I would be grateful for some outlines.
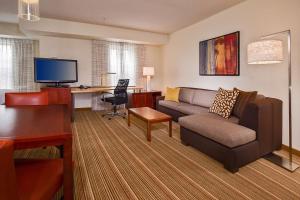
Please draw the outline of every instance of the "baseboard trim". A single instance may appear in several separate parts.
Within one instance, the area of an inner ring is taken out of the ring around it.
[[[80,111],[85,110],[91,110],[93,108],[89,107],[83,107],[79,108],[75,108],[76,111],[82,110]]]
[[[292,152],[293,154],[299,156],[300,156],[300,150],[294,149],[293,147]],[[282,149],[288,151],[289,151],[289,147],[287,145],[283,145],[282,143]]]

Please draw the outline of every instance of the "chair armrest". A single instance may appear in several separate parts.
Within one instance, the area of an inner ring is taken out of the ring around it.
[[[106,95],[112,95],[112,97],[116,96],[112,93],[110,92],[103,92],[101,93],[103,100],[104,98],[104,102],[107,97]]]
[[[115,95],[113,93],[109,92],[102,92],[100,93],[104,95],[105,94],[110,94]]]
[[[239,124],[243,126],[247,127],[255,131],[256,131],[256,140],[258,140],[260,148],[260,153],[263,155],[271,152],[281,147],[282,139],[282,101],[277,99],[269,98],[264,98],[254,102],[249,103],[246,107],[240,119]]]

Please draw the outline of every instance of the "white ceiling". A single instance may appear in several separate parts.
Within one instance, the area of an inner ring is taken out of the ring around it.
[[[115,26],[161,33],[171,33],[182,28],[190,25],[206,18],[245,0],[40,0],[40,12],[42,17],[80,22],[86,23]],[[17,0],[0,0],[0,21],[13,22],[17,21],[16,12],[17,14]]]

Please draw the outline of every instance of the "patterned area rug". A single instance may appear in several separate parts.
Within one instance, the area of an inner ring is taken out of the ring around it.
[[[146,139],[146,123],[133,117],[132,127],[127,127],[126,119],[116,118],[110,121],[101,117],[101,112],[82,111],[76,111],[76,119],[73,125],[75,170],[74,174],[75,188],[75,198],[80,200],[87,199],[159,199],[192,199],[196,200],[203,199],[271,199],[300,199],[300,170],[290,173],[274,165],[263,159],[258,160],[240,169],[238,173],[233,174],[224,169],[222,165],[194,148],[185,146],[180,143],[178,123],[173,125],[173,138],[168,137],[168,123],[162,123],[153,126],[151,144]],[[56,148],[49,147],[45,149],[28,150],[16,152],[16,157],[58,157],[58,152]],[[286,152],[282,151],[278,154],[287,156]],[[295,160],[300,164],[300,158],[295,156]]]

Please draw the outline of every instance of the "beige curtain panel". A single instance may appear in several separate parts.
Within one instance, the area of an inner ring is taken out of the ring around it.
[[[21,39],[4,38],[0,38],[0,90],[23,91],[34,91],[39,89],[39,85],[34,82],[34,57],[38,56],[39,45],[38,41],[33,40]]]
[[[118,80],[122,78],[126,78],[130,79],[129,86],[141,86],[143,83],[142,69],[145,64],[145,53],[146,49],[144,45],[140,45],[129,43],[104,41],[94,40],[92,43],[92,86],[115,86]],[[108,109],[108,105],[101,101],[101,96],[95,94],[92,99],[92,106],[94,110],[101,110]]]

